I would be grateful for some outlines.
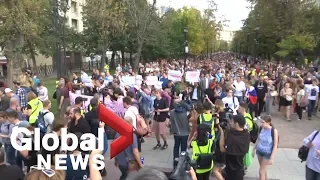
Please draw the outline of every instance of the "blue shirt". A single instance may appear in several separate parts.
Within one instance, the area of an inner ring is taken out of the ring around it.
[[[162,78],[161,77],[160,82],[162,82],[162,89],[165,89],[167,86],[169,80],[167,79],[169,78]]]
[[[306,162],[306,166],[310,169],[318,173],[320,173],[320,157],[315,150],[320,149],[320,132],[314,139],[312,142],[313,146],[309,148],[309,151],[308,156]],[[317,131],[313,131],[309,136],[304,139],[304,145],[307,145],[312,139],[315,135]]]
[[[259,136],[259,141],[257,145],[257,151],[267,154],[271,154],[272,153],[273,145],[274,144],[273,141],[271,132],[273,130],[271,129],[262,128],[260,133]]]

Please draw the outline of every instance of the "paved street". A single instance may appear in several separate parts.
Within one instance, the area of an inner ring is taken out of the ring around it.
[[[305,120],[297,121],[296,115],[292,115],[292,122],[288,122],[283,119],[279,119],[280,115],[277,111],[273,115],[273,123],[275,127],[279,130],[280,138],[280,142],[278,151],[275,160],[274,164],[269,168],[268,173],[268,179],[293,180],[303,180],[305,171],[305,163],[301,163],[297,157],[297,149],[301,146],[303,138],[307,136],[314,130],[320,127],[320,118],[316,117],[311,121]],[[155,168],[165,172],[170,172],[172,169],[173,149],[173,140],[172,136],[168,136],[168,142],[169,146],[168,149],[163,151],[159,150],[154,151],[152,149],[156,142],[155,138],[153,137],[145,139],[145,142],[142,146],[142,155],[145,159],[145,166],[151,168]],[[120,171],[114,166],[113,161],[106,157],[106,161],[108,174],[105,180],[117,180],[120,176]],[[253,164],[249,168],[246,176],[246,180],[253,180],[258,178],[258,171],[259,167],[257,159],[253,159]]]

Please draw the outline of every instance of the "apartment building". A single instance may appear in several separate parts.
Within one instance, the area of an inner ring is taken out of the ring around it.
[[[83,31],[83,27],[82,10],[84,9],[82,9],[85,2],[85,0],[69,0],[68,5],[69,10],[66,13],[67,21],[66,23],[68,26],[73,28],[79,32],[81,32]]]

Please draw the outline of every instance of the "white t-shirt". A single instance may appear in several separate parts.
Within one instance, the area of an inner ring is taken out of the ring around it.
[[[235,87],[234,96],[243,96],[243,93],[242,92],[246,90],[246,87],[244,82],[242,81],[241,81],[238,83],[235,79],[234,84]]]
[[[137,115],[139,115],[139,113],[138,109],[134,106],[130,106],[125,113],[124,117],[128,117],[127,116],[131,117],[132,120],[132,124],[135,129],[136,127],[137,119]]]
[[[230,97],[226,96],[228,97],[224,97],[222,100],[224,104],[224,105],[228,104],[228,107],[232,109],[234,113],[235,116],[237,113],[238,107],[239,109],[239,103],[237,98],[235,97]]]
[[[53,113],[48,110],[43,110],[40,112],[44,113],[48,112],[48,113],[44,115],[45,126],[47,126],[47,132],[51,132],[51,125],[52,125],[55,118]]]
[[[317,86],[311,85],[313,86],[309,86],[307,87],[308,99],[311,100],[318,100],[316,99],[318,94],[319,94],[319,87]]]
[[[42,101],[48,100],[48,89],[46,87],[42,87],[37,89],[38,92],[38,96],[40,100],[40,101],[44,102]]]

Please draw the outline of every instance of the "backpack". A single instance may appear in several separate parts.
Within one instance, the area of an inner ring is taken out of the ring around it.
[[[49,125],[48,123],[46,126],[46,123],[44,119],[45,115],[49,113],[49,111],[44,113],[40,111],[37,119],[35,125],[36,128],[39,128],[41,133],[44,134],[47,132],[47,128]]]
[[[271,135],[273,142],[274,140],[274,129],[275,129],[272,125],[271,131]],[[278,144],[279,146],[280,139],[278,134]],[[259,135],[262,129],[260,126],[259,131]]]
[[[250,136],[251,139],[250,139],[252,143],[255,143],[258,138],[260,131],[259,132],[259,127],[255,121],[253,121],[253,119],[249,117],[245,116],[245,119],[249,119],[252,123],[253,124],[252,129],[250,132],[249,130]]]
[[[299,159],[301,159],[301,163],[302,162],[306,161],[309,153],[309,147],[308,147],[304,145],[303,145],[299,148],[298,155]],[[312,142],[319,133],[319,129],[314,135],[311,140],[310,143],[312,143]]]
[[[213,154],[212,152],[211,154],[211,148],[209,144],[208,147],[207,153],[202,153],[198,145],[197,144],[198,149],[200,153],[199,155],[198,153],[198,157],[196,161],[196,169],[207,169],[211,168],[212,163],[214,155]],[[209,141],[208,139],[208,143],[212,143],[211,146],[213,145],[213,141]]]
[[[203,113],[200,115],[200,117],[202,120],[200,124],[202,128],[206,130],[207,132],[211,134],[212,132],[212,123],[215,123],[215,120],[213,116],[212,117],[210,121],[205,121]]]

